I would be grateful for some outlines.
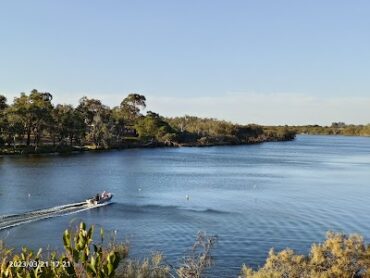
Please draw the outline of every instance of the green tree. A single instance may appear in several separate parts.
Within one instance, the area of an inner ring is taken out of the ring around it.
[[[177,136],[175,130],[156,113],[148,111],[146,117],[140,117],[137,121],[135,127],[138,133],[140,138],[146,140],[155,140],[159,142],[170,141],[175,140]]]
[[[52,133],[55,135],[52,137],[57,137],[59,143],[68,138],[70,146],[72,146],[74,141],[79,141],[84,136],[86,125],[84,121],[83,115],[78,111],[74,109],[72,105],[60,105],[60,104],[55,107],[52,114],[53,114],[54,124]]]
[[[9,146],[12,145],[14,150],[16,147],[16,143],[19,138],[23,139],[24,135],[24,126],[22,120],[22,119],[18,114],[12,113],[7,112],[4,117],[4,122],[3,120],[4,125],[3,132],[5,139]]]
[[[118,143],[120,143],[123,141],[126,129],[126,123],[125,119],[124,114],[120,107],[114,107],[112,110],[112,115],[113,127],[112,134],[115,138]]]
[[[94,118],[97,114],[101,114],[104,108],[104,107],[100,100],[94,99],[90,99],[85,96],[80,99],[78,107],[76,109],[83,115],[85,123],[88,125],[92,123]]]
[[[0,112],[4,111],[8,106],[7,103],[7,99],[4,95],[0,95]]]
[[[1,95],[0,96],[0,146],[4,144],[5,138],[4,139],[5,131],[6,127],[7,127],[5,119],[5,110],[7,107],[7,100],[5,96]]]
[[[90,126],[90,131],[87,136],[87,139],[92,142],[95,146],[98,149],[102,147],[107,148],[109,147],[109,143],[111,138],[111,134],[109,131],[108,124],[104,123],[102,117],[98,114],[94,116],[93,121]]]
[[[35,89],[28,95],[22,93],[20,97],[14,99],[14,102],[9,112],[18,116],[20,121],[23,125],[25,131],[26,137],[26,145],[29,146],[31,142],[31,135],[33,134],[34,138],[35,150],[37,150],[42,134],[45,127],[50,126],[52,120],[51,113],[53,107],[51,103],[52,97],[50,93],[45,93],[39,92]]]
[[[100,100],[94,99],[90,99],[84,96],[80,101],[79,105],[76,110],[83,116],[84,121],[87,126],[87,130],[86,139],[95,145],[96,148],[100,148],[101,146],[108,147],[111,137],[111,132],[113,129],[113,122],[111,110],[108,106],[103,105]]]
[[[138,94],[130,94],[121,102],[120,107],[122,111],[124,118],[131,123],[140,116],[140,110],[146,108],[146,100],[145,96]]]

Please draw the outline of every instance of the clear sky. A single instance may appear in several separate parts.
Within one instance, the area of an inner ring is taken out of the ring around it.
[[[189,0],[105,1],[81,0],[45,1],[35,0],[29,1],[0,1],[0,93],[6,95],[10,101],[22,91],[29,91],[34,88],[53,93],[55,102],[76,104],[83,95],[99,98],[106,104],[112,106],[117,105],[129,92],[143,93],[148,99],[148,109],[170,116],[189,114],[219,118],[241,123],[280,124],[327,124],[333,121],[342,121],[350,123],[370,123],[370,0],[269,0]]]

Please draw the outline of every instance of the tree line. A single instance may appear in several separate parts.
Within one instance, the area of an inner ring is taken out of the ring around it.
[[[40,92],[36,90],[32,90],[29,94],[21,93],[19,97],[15,97],[12,104],[8,104],[5,96],[0,95],[0,144],[15,147],[22,145],[28,147],[33,147],[36,151],[41,143],[55,146],[66,145],[73,146],[94,145],[96,148],[107,147],[113,142],[117,143],[123,141],[125,136],[131,132],[136,135],[133,127],[141,115],[140,110],[146,107],[146,97],[138,94],[131,94],[122,100],[119,106],[111,108],[103,104],[100,100],[86,97],[81,98],[77,107],[65,104],[58,104],[54,106],[52,103],[53,96],[47,92]]]
[[[289,128],[297,133],[303,134],[320,135],[333,135],[356,136],[370,136],[370,124],[365,125],[361,125],[347,124],[343,122],[334,122],[329,126],[312,125],[300,126],[293,126]]]
[[[0,147],[6,148],[10,151],[25,150],[37,153],[40,149],[56,150],[66,148],[92,148],[99,149],[133,145],[138,146],[144,146],[150,144],[173,145],[204,145],[253,143],[271,140],[289,140],[294,138],[295,133],[285,128],[266,128],[256,125],[239,125],[220,120],[188,116],[172,118],[165,118],[154,112],[148,110],[144,116],[143,111],[146,107],[146,99],[144,95],[133,93],[125,97],[118,106],[111,108],[95,98],[82,97],[76,107],[68,104],[59,104],[55,105],[52,103],[53,95],[47,92],[41,92],[35,89],[28,94],[23,92],[9,104],[6,96],[0,95]]]

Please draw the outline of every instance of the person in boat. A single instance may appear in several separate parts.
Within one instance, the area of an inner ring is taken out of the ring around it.
[[[97,194],[95,198],[96,201],[99,201],[100,199],[100,194]]]

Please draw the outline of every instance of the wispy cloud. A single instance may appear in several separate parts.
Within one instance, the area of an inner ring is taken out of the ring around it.
[[[343,96],[321,97],[294,93],[229,93],[217,96],[179,97],[149,95],[144,92],[140,92],[147,96],[147,110],[151,110],[165,116],[175,116],[192,115],[222,119],[243,124],[251,123],[281,125],[286,124],[290,125],[311,124],[318,124],[325,125],[330,124],[335,121],[342,121],[347,123],[364,124],[370,123],[370,97]],[[112,106],[117,106],[128,93],[76,93],[71,94],[61,93],[62,94],[55,93],[54,103],[69,103],[76,105],[81,97],[85,95],[92,98],[100,99],[105,104]],[[18,94],[8,95],[9,102]]]
[[[222,96],[208,97],[148,97],[148,103],[150,109],[166,116],[178,116],[187,114],[218,118],[240,123],[281,124],[329,124],[335,121],[343,121],[347,123],[370,123],[370,97],[316,97],[300,94],[291,94],[281,93],[267,94],[245,93],[237,93],[235,94],[226,94]]]

